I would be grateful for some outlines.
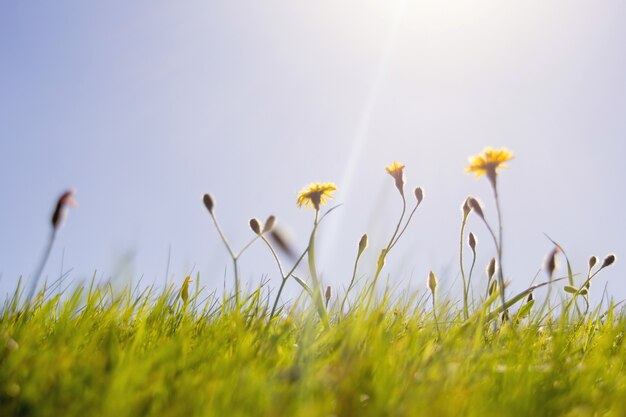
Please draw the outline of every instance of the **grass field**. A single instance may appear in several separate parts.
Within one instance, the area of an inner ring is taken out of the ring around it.
[[[201,308],[193,294],[185,304],[174,289],[160,295],[123,293],[115,295],[107,288],[93,290],[79,289],[70,296],[39,302],[26,312],[7,304],[0,322],[0,416],[169,416],[256,415],[278,416],[423,415],[530,415],[623,416],[626,402],[626,351],[623,346],[626,316],[612,308],[576,318],[554,318],[539,325],[533,316],[501,325],[496,321],[486,322],[483,314],[464,322],[461,310],[440,305],[437,321],[423,300],[407,297],[394,302],[384,299],[374,305],[360,304],[344,315],[330,309],[331,327],[326,330],[311,308],[284,311],[268,323],[268,307],[261,289],[242,300],[240,308],[234,307],[234,299],[208,298]]]
[[[292,256],[289,270],[279,254],[290,250],[274,229],[276,220],[272,215],[264,222],[251,218],[249,225],[254,237],[239,252],[231,247],[217,220],[214,198],[207,193],[202,200],[233,263],[234,290],[209,294],[199,286],[200,278],[183,277],[177,285],[160,290],[155,288],[115,290],[110,284],[93,284],[64,291],[62,278],[38,290],[38,281],[61,223],[63,209],[74,203],[72,189],[61,196],[52,217],[52,235],[28,292],[19,285],[0,310],[0,416],[374,416],[617,416],[626,415],[626,353],[623,342],[626,325],[626,312],[606,295],[598,307],[589,306],[593,278],[617,260],[611,253],[602,260],[591,256],[586,274],[575,274],[562,247],[556,241],[544,267],[549,279],[516,294],[509,294],[502,263],[502,229],[496,174],[513,155],[505,150],[486,149],[484,154],[472,158],[468,171],[487,176],[494,195],[498,224],[492,227],[479,200],[468,196],[461,209],[459,263],[462,288],[461,300],[440,299],[437,277],[431,271],[420,291],[412,292],[377,288],[389,254],[404,234],[425,196],[422,188],[414,188],[412,210],[405,195],[403,165],[395,162],[386,168],[403,202],[401,214],[387,245],[379,250],[375,269],[358,283],[359,260],[369,244],[366,233],[357,244],[352,279],[341,292],[323,286],[316,272],[315,243],[318,226],[333,209],[320,212],[337,187],[332,183],[314,183],[301,191],[296,204],[315,210],[308,246],[300,256]],[[237,261],[253,243],[264,244],[275,261],[281,285],[274,289],[263,283],[254,290],[240,289]],[[469,215],[479,216],[493,241],[494,256],[486,269],[486,280],[476,286],[476,239],[464,229]],[[287,281],[301,285],[302,295],[294,301],[280,297]],[[557,256],[566,260],[567,276],[555,278]],[[533,299],[537,288],[549,290],[543,300]]]

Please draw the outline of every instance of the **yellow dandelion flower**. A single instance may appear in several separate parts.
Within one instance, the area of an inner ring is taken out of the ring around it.
[[[406,165],[393,161],[392,164],[385,167],[386,171],[394,178],[396,187],[403,196],[404,194],[403,190],[404,182],[404,174],[403,172]]]
[[[501,168],[505,168],[507,167],[506,163],[514,158],[513,154],[505,148],[497,149],[488,148],[484,149],[483,153],[469,158],[470,165],[466,168],[466,172],[470,173],[474,173],[477,178],[483,175],[487,175],[492,184],[495,184],[495,180],[497,173]]]
[[[320,205],[325,205],[328,199],[334,198],[331,194],[333,192],[337,189],[334,183],[314,183],[301,190],[298,195],[297,203],[298,207],[312,207],[316,210],[319,210]]]

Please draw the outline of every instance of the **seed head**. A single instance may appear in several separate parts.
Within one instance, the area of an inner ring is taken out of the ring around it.
[[[208,193],[205,193],[203,197],[203,201],[205,206],[209,212],[209,213],[213,214],[214,206],[214,200],[212,196]]]

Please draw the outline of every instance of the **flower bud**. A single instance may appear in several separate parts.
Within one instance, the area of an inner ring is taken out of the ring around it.
[[[368,246],[368,238],[367,234],[364,234],[361,238],[359,242],[358,251],[358,255],[356,256],[360,256]]]
[[[468,216],[470,213],[472,209],[470,205],[469,201],[471,197],[467,197],[462,206],[463,219],[465,220]]]
[[[494,258],[492,258],[488,265],[487,270],[487,274],[489,279],[492,279],[495,274],[496,268],[496,259]]]
[[[606,256],[601,267],[601,269],[607,267],[611,265],[615,262],[616,258],[617,257],[613,254],[611,254]]]
[[[210,194],[206,193],[203,197],[203,201],[205,206],[209,212],[209,213],[213,214],[214,206],[214,202],[213,198]]]
[[[433,271],[430,271],[428,278],[428,287],[433,294],[438,284],[438,281],[436,276]]]
[[[414,194],[417,201],[417,205],[421,204],[422,201],[424,197],[424,192],[422,188],[420,187],[416,187],[414,191]]]
[[[262,234],[261,233],[261,227],[259,222],[256,218],[252,218],[251,220],[250,218],[249,224],[254,233],[255,233],[258,235]]]
[[[552,278],[557,265],[557,256],[559,252],[559,248],[555,247],[551,252],[548,257],[545,263],[545,269],[551,280]]]
[[[276,223],[276,218],[274,215],[270,215],[267,219],[264,226],[262,230],[262,233],[266,233],[272,230]]]
[[[589,269],[591,270],[597,263],[598,262],[598,258],[595,256],[591,256],[588,263],[589,265]]]
[[[332,294],[331,286],[327,286],[325,294],[325,300],[327,306],[331,298]]]
[[[65,216],[68,206],[74,207],[78,206],[72,196],[76,193],[74,189],[70,189],[62,194],[58,199],[51,219],[51,223],[54,230],[58,229],[61,225]]]
[[[469,233],[468,242],[470,247],[475,257],[476,253],[476,247],[477,243],[475,235],[471,232]]]
[[[481,205],[479,201],[473,197],[469,197],[468,200],[470,208],[480,217],[484,220],[484,213]]]

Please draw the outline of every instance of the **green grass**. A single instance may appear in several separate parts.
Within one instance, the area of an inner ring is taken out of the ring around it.
[[[329,308],[330,328],[321,324],[313,306],[285,307],[269,322],[270,304],[266,286],[243,298],[239,307],[231,300],[213,294],[205,300],[197,288],[184,303],[177,288],[160,294],[123,292],[117,295],[110,287],[92,289],[80,288],[71,293],[38,302],[25,309],[17,296],[5,303],[0,320],[0,416],[236,416],[240,415],[293,416],[517,415],[550,416],[623,415],[626,392],[626,352],[623,345],[626,316],[613,306],[580,315],[572,311],[540,320],[534,313],[518,322],[485,321],[485,314],[497,303],[478,305],[469,321],[463,320],[463,308],[443,302],[439,304],[436,323],[430,298],[424,293],[392,300],[389,295],[367,306],[368,296],[359,296],[348,313],[342,315],[332,300]]]

